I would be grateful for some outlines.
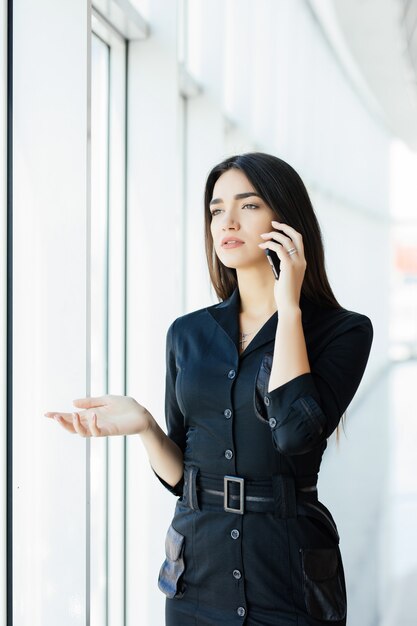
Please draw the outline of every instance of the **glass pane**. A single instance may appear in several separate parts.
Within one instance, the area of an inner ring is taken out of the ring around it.
[[[90,263],[91,277],[90,281],[91,323],[91,396],[103,395],[107,390],[108,323],[107,314],[108,272],[108,172],[109,156],[108,152],[109,132],[109,79],[110,47],[93,33],[91,55],[92,60],[91,73],[91,235],[90,240],[91,258]],[[90,508],[91,584],[91,626],[101,626],[106,623],[107,551],[106,552],[107,520],[107,438],[91,438],[91,504]]]

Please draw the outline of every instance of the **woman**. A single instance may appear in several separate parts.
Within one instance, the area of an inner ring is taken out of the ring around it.
[[[293,168],[278,157],[258,152],[230,157],[211,169],[205,187],[205,241],[210,278],[221,302],[175,318],[167,332],[165,410],[167,436],[147,410],[131,398],[108,396],[74,401],[84,412],[61,415],[60,422],[68,430],[84,436],[141,433],[155,476],[178,498],[165,541],[166,554],[159,573],[158,586],[166,596],[166,626],[269,625],[319,626],[326,622],[341,626],[346,624],[346,591],[337,527],[330,512],[318,499],[317,478],[327,438],[332,434],[357,390],[367,364],[373,337],[373,326],[368,316],[342,308],[332,292],[326,274],[321,232],[305,186]],[[279,273],[275,276],[265,250],[279,255]]]

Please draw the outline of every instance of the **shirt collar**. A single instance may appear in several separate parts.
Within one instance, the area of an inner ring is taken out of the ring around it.
[[[240,293],[237,285],[231,295],[220,303],[207,307],[206,310],[222,328],[234,344],[239,355],[239,323],[240,301]],[[241,355],[242,358],[254,350],[271,341],[275,338],[277,326],[279,318],[279,313],[277,310],[265,323],[250,342]],[[315,305],[301,292],[300,301],[300,308],[302,312],[302,321],[303,325],[307,323],[315,309]]]

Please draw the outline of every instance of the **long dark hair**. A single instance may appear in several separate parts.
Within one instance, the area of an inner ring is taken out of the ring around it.
[[[277,221],[291,226],[302,235],[305,257],[307,265],[301,291],[311,301],[321,306],[342,308],[332,291],[326,272],[323,240],[321,230],[306,188],[301,178],[292,166],[276,156],[261,152],[250,152],[229,157],[213,167],[207,177],[204,194],[205,232],[205,247],[210,279],[220,301],[230,296],[237,285],[236,269],[227,267],[220,261],[215,252],[210,226],[212,218],[209,204],[212,198],[214,186],[218,178],[231,168],[241,170],[252,184],[256,191],[277,216]]]

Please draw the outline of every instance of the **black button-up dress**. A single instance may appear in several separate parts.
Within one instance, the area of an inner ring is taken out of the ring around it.
[[[166,554],[159,573],[158,586],[166,596],[166,626],[216,626],[220,625],[273,626],[318,626],[327,623],[341,626],[346,624],[346,587],[336,524],[329,510],[318,499],[314,489],[327,441],[356,392],[367,364],[373,338],[373,326],[368,316],[348,310],[320,307],[301,294],[302,322],[311,372],[300,375],[268,393],[268,385],[279,313],[275,312],[253,338],[243,352],[238,354],[240,293],[237,286],[231,296],[222,302],[184,315],[174,320],[167,332],[165,412],[168,436],[183,450],[185,471],[179,483],[172,487],[155,473],[160,482],[177,497],[174,516],[166,535]],[[307,493],[297,492],[293,514],[278,516],[272,512],[246,511],[242,514],[221,510],[221,506],[202,506],[198,496],[192,508],[184,493],[189,493],[188,468],[214,477],[233,476],[257,480],[279,475],[299,486],[307,486]]]

